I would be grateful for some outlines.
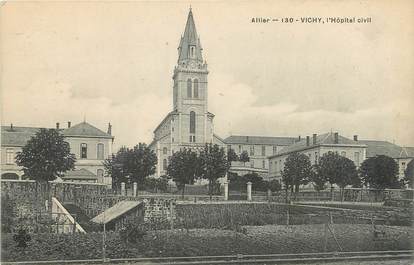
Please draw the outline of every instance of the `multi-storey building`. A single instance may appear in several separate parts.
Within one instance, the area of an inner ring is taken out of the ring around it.
[[[68,121],[68,127],[64,129],[59,127],[58,122],[56,128],[64,135],[65,139],[69,144],[71,153],[75,154],[76,157],[75,170],[66,173],[62,180],[67,181],[82,181],[103,183],[110,185],[112,181],[110,176],[105,175],[103,163],[105,159],[109,158],[112,153],[112,147],[114,138],[111,134],[111,125],[109,124],[107,133],[86,122],[83,122],[73,126]],[[16,127],[11,125],[1,127],[1,164],[2,178],[22,179],[23,173],[21,167],[17,166],[15,159],[16,154],[21,151],[23,146],[25,146],[28,140],[36,134],[40,128],[36,127]]]
[[[348,158],[354,162],[357,167],[366,159],[366,145],[358,141],[358,137],[355,135],[353,140],[341,136],[337,133],[330,132],[321,135],[313,134],[312,139],[309,135],[304,139],[284,148],[278,154],[269,156],[269,174],[270,178],[281,179],[281,174],[284,168],[284,164],[290,153],[297,152],[305,154],[309,157],[312,165],[318,163],[319,158],[324,154],[330,152],[336,152],[341,155]]]
[[[299,139],[292,137],[276,137],[254,136],[240,136],[232,135],[223,140],[227,144],[227,149],[233,149],[238,156],[244,151],[248,153],[250,161],[245,163],[238,161],[233,161],[231,165],[230,172],[236,173],[241,176],[248,173],[255,172],[264,178],[268,178],[269,166],[269,162],[268,157],[274,155],[275,155],[285,147],[290,145]]]
[[[367,145],[367,151],[366,156],[367,158],[374,157],[379,155],[383,155],[388,156],[394,159],[398,165],[399,169],[398,174],[399,179],[404,178],[406,168],[408,164],[414,157],[414,148],[410,147],[402,147],[387,141],[373,140],[361,140],[360,143]]]

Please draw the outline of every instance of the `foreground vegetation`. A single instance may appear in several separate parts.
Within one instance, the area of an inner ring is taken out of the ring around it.
[[[230,255],[235,254],[259,254],[282,253],[319,252],[324,249],[324,225],[294,225],[290,226],[278,225],[269,225],[265,226],[245,226],[240,231],[212,229],[168,230],[153,231],[149,232],[135,243],[126,243],[118,233],[107,233],[106,256],[110,258],[176,256]],[[9,261],[76,259],[93,259],[102,257],[102,233],[97,233],[71,235],[57,234],[42,234],[32,235],[32,240],[28,243],[28,247],[24,249],[17,248],[11,234],[4,234],[2,238],[2,261]],[[399,227],[377,226],[381,231],[385,231],[387,241],[375,243],[373,231],[371,225],[358,225],[341,224],[332,226],[336,236],[344,251],[395,250],[412,249],[413,231],[411,227]],[[328,240],[328,251],[337,251],[336,243],[330,234]]]

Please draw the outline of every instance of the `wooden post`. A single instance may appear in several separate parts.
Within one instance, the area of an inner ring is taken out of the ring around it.
[[[224,184],[224,200],[227,201],[228,199],[228,183],[229,185],[228,181],[225,181]]]

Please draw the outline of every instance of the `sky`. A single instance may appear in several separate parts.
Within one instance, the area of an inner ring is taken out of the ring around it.
[[[140,142],[150,143],[155,128],[172,108],[172,73],[178,57],[177,49],[180,37],[183,33],[190,4],[208,68],[209,111],[215,114],[215,133],[224,138],[230,135],[301,136],[337,131],[343,136],[352,138],[355,133],[361,139],[387,140],[405,146],[414,146],[414,15],[414,1],[322,1],[322,0],[271,1],[115,2],[3,2],[0,7],[1,121],[2,125],[54,127],[57,121],[64,127],[68,120],[75,124],[84,120],[105,131],[109,121],[113,126],[116,146],[132,146]],[[372,17],[372,23],[357,24],[251,23],[253,17],[283,18],[288,17]]]

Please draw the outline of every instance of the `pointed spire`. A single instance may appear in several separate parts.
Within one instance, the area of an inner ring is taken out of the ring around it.
[[[192,12],[192,8],[190,7],[186,24],[183,36],[181,38],[180,43],[178,48],[179,52],[179,56],[178,61],[179,63],[185,60],[194,60],[203,61],[201,52],[202,50],[201,44],[197,33]]]

